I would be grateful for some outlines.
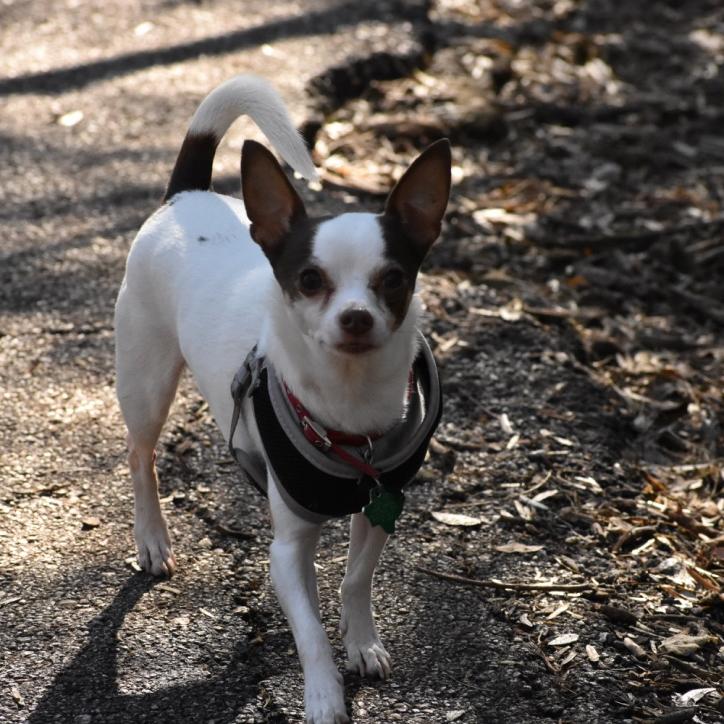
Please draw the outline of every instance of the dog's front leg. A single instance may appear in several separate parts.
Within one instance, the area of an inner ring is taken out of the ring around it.
[[[270,551],[270,569],[272,582],[293,634],[304,674],[305,688],[305,711],[308,724],[343,724],[348,722],[344,701],[342,678],[334,663],[331,648],[320,619],[314,557],[321,527],[303,520],[290,511],[279,493],[271,474],[268,481],[268,488],[274,535]]]
[[[387,678],[391,669],[390,658],[379,638],[374,621],[371,604],[372,581],[374,570],[387,540],[389,536],[381,527],[371,525],[367,517],[361,512],[352,516],[350,531],[350,542],[346,572],[341,588],[342,607],[340,629],[348,655],[347,668],[356,671],[363,676]]]

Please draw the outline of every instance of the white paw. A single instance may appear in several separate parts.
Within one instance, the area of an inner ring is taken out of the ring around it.
[[[345,607],[342,612],[340,624],[340,629],[347,652],[346,670],[355,671],[361,676],[371,678],[387,679],[391,672],[391,658],[379,639],[370,611],[355,611],[354,617],[349,608]]]
[[[145,570],[156,576],[171,576],[176,570],[176,561],[173,551],[170,537],[166,523],[162,516],[151,520],[136,520],[134,526],[134,533],[137,546],[139,564]]]
[[[371,678],[387,679],[391,672],[391,658],[378,638],[364,643],[345,641],[348,659],[346,663],[347,670],[356,672],[361,676]]]
[[[348,724],[350,720],[347,714],[344,699],[343,683],[341,674],[335,669],[331,675],[321,676],[305,676],[305,716],[307,724]]]

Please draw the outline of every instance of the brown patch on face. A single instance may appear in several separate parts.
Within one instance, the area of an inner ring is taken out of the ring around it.
[[[371,281],[370,286],[380,300],[390,311],[393,317],[392,330],[397,329],[405,319],[414,288],[414,276],[411,280],[399,265],[393,262],[380,270]]]
[[[385,245],[385,257],[389,262],[376,276],[371,285],[379,297],[389,309],[394,318],[393,329],[397,329],[405,319],[414,291],[416,278],[425,253],[408,235],[401,221],[396,216],[386,215],[378,216]],[[398,284],[388,275],[396,269],[401,277]]]
[[[312,243],[319,225],[328,219],[328,217],[312,218],[304,217],[293,223],[289,230],[282,238],[273,251],[269,251],[267,255],[276,278],[285,295],[291,300],[295,300],[304,295],[300,285],[300,274],[307,268],[317,268],[312,259]],[[326,285],[326,277],[322,274]]]

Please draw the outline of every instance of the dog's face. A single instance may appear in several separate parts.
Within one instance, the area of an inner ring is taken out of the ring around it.
[[[330,218],[313,219],[307,216],[303,204],[274,158],[264,147],[253,142],[245,143],[242,158],[242,187],[247,213],[252,223],[251,234],[267,255],[297,325],[307,336],[329,351],[343,355],[359,355],[383,347],[405,320],[414,291],[418,270],[429,248],[438,236],[450,189],[450,149],[447,141],[435,143],[413,163],[390,194],[383,214],[349,213]]]

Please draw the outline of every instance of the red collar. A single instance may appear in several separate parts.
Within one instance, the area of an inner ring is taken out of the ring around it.
[[[283,384],[287,397],[300,422],[305,438],[318,449],[324,452],[332,452],[347,463],[374,480],[379,478],[380,472],[365,460],[352,454],[341,446],[365,447],[372,452],[372,442],[380,438],[381,434],[362,435],[346,433],[342,431],[327,429],[313,419],[308,411],[301,402],[291,391],[285,383]]]

